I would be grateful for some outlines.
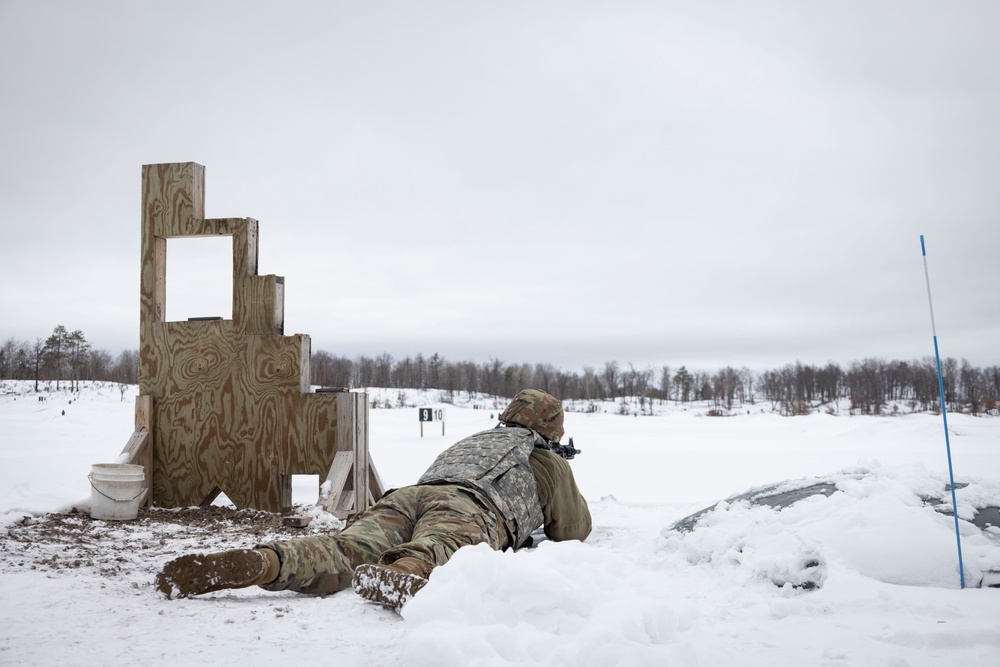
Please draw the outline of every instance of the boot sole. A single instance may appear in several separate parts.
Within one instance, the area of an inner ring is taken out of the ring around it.
[[[427,580],[419,576],[398,571],[382,565],[366,564],[357,567],[354,572],[353,584],[357,593],[367,600],[388,606],[398,611],[426,584]]]
[[[189,554],[168,562],[157,576],[155,582],[156,588],[168,598],[183,598],[219,590],[246,587],[254,584],[264,571],[264,558],[254,550],[233,550],[233,551],[211,554]]]

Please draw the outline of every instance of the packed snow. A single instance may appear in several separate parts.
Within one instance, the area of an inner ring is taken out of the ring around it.
[[[57,567],[52,545],[0,541],[8,553],[0,553],[0,665],[244,665],[321,663],[343,665],[739,665],[743,667],[785,665],[1000,665],[1000,589],[1000,527],[971,523],[982,509],[1000,505],[1000,419],[949,414],[967,589],[961,590],[941,417],[929,414],[886,416],[811,415],[781,418],[766,405],[745,406],[730,417],[708,417],[706,406],[657,404],[653,415],[619,414],[619,404],[604,403],[594,412],[568,411],[565,429],[582,452],[571,464],[594,517],[594,531],[586,543],[545,541],[517,553],[468,546],[440,569],[399,615],[348,592],[326,597],[245,589],[167,601],[151,585],[161,563],[183,552],[251,546],[257,538],[185,537],[124,522],[94,522],[104,536],[99,548],[118,565]],[[14,531],[44,520],[46,514],[88,510],[91,464],[115,461],[132,430],[135,387],[85,385],[79,394],[50,390],[40,402],[27,383],[0,382],[0,531]],[[371,455],[387,488],[412,483],[442,448],[466,435],[494,425],[503,400],[459,395],[449,404],[441,391],[407,391],[403,407],[370,410]],[[775,482],[794,490],[818,480],[828,482],[837,492],[813,495],[779,510],[734,496]],[[295,478],[297,511],[314,516],[311,530],[335,530],[342,524],[314,506],[319,479]],[[445,409],[444,436],[439,422],[420,429],[416,406]],[[381,406],[399,402],[396,390],[370,390]],[[674,529],[675,522],[702,510],[691,530]],[[77,515],[67,514],[65,524],[83,523]]]

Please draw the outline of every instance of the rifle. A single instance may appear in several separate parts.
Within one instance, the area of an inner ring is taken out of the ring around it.
[[[573,459],[576,455],[581,453],[582,451],[575,448],[572,437],[570,437],[567,445],[562,445],[558,443],[547,443],[548,448],[556,454],[567,460]]]
[[[549,450],[567,460],[571,460],[578,454],[583,452],[575,448],[572,437],[569,438],[567,445],[562,445],[556,442],[545,441],[545,445],[539,444],[544,438],[540,437],[536,439],[536,445]],[[506,427],[529,428],[513,422],[507,423],[502,421],[496,427]]]

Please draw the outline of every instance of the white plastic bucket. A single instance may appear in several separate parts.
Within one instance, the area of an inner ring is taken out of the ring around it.
[[[138,518],[139,498],[142,494],[145,476],[143,465],[108,463],[109,464],[93,464],[89,477],[91,484],[91,515],[93,519],[110,520],[130,520]]]

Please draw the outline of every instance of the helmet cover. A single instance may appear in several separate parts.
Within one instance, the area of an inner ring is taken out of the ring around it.
[[[526,389],[518,393],[500,416],[500,420],[506,424],[514,424],[532,429],[549,442],[558,442],[564,434],[563,423],[564,414],[561,401],[547,393],[536,389]]]

